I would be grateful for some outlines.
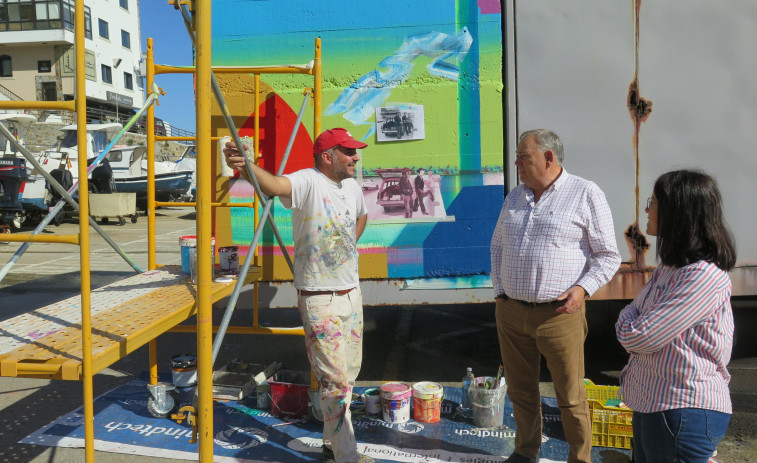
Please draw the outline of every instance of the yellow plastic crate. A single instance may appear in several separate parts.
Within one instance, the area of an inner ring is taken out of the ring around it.
[[[603,405],[606,405],[607,400],[612,400],[617,399],[619,388],[618,386],[595,385],[590,379],[584,379],[584,381],[587,399],[590,401],[596,401]]]
[[[585,382],[586,393],[589,403],[592,426],[592,445],[595,446],[630,449],[633,435],[632,424],[633,411],[626,406],[618,407],[606,405],[607,400],[616,399],[619,387],[615,386],[606,386],[596,385],[588,379]]]

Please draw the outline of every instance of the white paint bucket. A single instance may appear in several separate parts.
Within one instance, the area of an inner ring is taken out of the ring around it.
[[[383,417],[386,422],[391,423],[403,423],[409,421],[410,415],[410,403],[412,392],[409,385],[399,382],[391,382],[380,386]]]
[[[195,385],[197,382],[197,361],[195,356],[190,354],[180,354],[171,358],[172,382],[177,387],[186,387]]]
[[[366,414],[375,416],[381,414],[382,410],[381,399],[381,391],[376,388],[372,388],[366,390],[364,394],[364,400],[365,410]]]

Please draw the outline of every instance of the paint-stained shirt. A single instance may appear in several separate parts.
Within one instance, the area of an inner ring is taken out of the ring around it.
[[[367,214],[367,208],[360,185],[355,179],[349,178],[337,183],[327,177],[315,168],[309,168],[285,175],[292,183],[292,199],[281,197],[280,201],[285,208],[292,209],[292,224],[294,243],[294,284],[297,289],[308,290],[342,290],[356,287],[359,283],[356,226],[357,219]]]
[[[659,266],[636,298],[622,310],[615,327],[618,340],[630,354],[629,361],[620,376],[621,394],[625,403],[635,411],[646,413],[682,408],[698,408],[733,413],[728,386],[730,375],[726,367],[730,359],[732,349],[734,325],[731,303],[731,283],[728,273],[709,262],[700,261],[681,268]]]
[[[521,183],[506,196],[491,242],[491,279],[496,295],[506,294],[510,298],[531,302],[551,302],[571,287],[579,285],[590,295],[610,280],[619,267],[621,259],[617,248],[611,211],[604,194],[595,183],[570,174],[564,168],[561,174],[535,203],[534,191]]]

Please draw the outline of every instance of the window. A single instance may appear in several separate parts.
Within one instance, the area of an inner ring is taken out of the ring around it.
[[[62,0],[63,6],[63,27],[70,31],[74,31],[75,7],[75,0]],[[92,39],[92,24],[91,11],[89,7],[85,6],[84,8],[85,22],[85,37],[91,39]],[[58,1],[51,1],[50,10],[51,12],[53,8],[57,9],[57,5],[52,5]],[[55,13],[59,18],[59,13]]]
[[[112,85],[112,76],[111,67],[103,64],[101,67],[102,81],[106,83],[111,83]]]
[[[101,19],[98,20],[99,26],[99,33],[100,37],[107,39],[109,39],[109,35],[108,22],[105,21]]]
[[[65,8],[69,8],[69,14],[73,9],[74,0],[0,0],[0,31],[38,30],[59,29],[65,26],[61,19],[61,6],[65,1]],[[73,24],[70,29],[73,30]]]
[[[91,12],[89,8],[85,6],[85,37],[89,39],[92,39],[92,23]]]
[[[12,77],[12,61],[10,56],[6,55],[0,55],[0,77]]]
[[[119,0],[120,6],[123,8],[127,10],[129,9],[128,4],[128,0]]]
[[[128,49],[130,49],[130,36],[129,32],[122,30],[121,31],[121,36],[122,46]]]
[[[124,88],[131,90],[133,90],[133,81],[132,74],[125,72],[124,73]]]
[[[38,61],[38,72],[41,73],[46,73],[51,72],[51,61],[49,60],[42,60]]]

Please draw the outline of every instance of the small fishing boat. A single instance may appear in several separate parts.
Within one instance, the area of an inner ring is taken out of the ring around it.
[[[136,192],[138,204],[146,205],[147,191],[147,170],[146,147],[142,146],[116,146],[105,157],[109,162],[115,184],[115,192]],[[186,166],[181,165],[177,162],[165,161],[155,161],[155,200],[160,201],[183,201],[189,199],[191,185],[195,170]]]

